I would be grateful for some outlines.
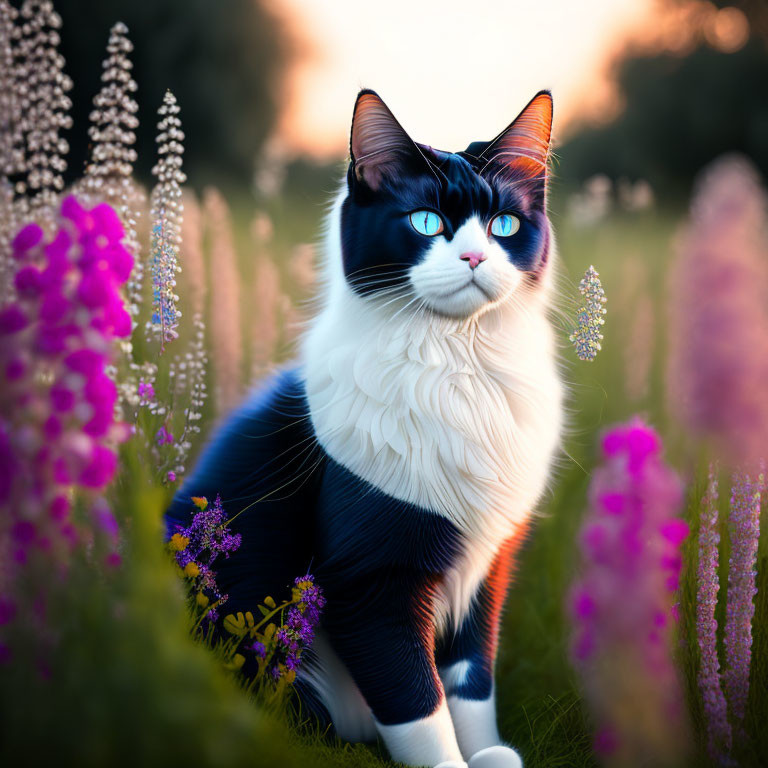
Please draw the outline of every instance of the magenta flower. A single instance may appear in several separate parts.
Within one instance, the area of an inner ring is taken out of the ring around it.
[[[570,608],[573,621],[572,657],[584,683],[586,699],[595,718],[599,743],[619,757],[631,755],[635,761],[658,765],[673,763],[685,748],[685,732],[679,683],[669,652],[673,596],[678,587],[681,564],[680,545],[688,533],[688,525],[678,517],[682,499],[681,484],[676,474],[662,462],[660,436],[638,419],[607,431],[602,442],[603,464],[595,471],[590,488],[590,510],[581,531],[582,574],[572,588]]]
[[[162,446],[167,444],[171,444],[174,442],[174,438],[173,434],[168,431],[165,424],[163,424],[158,431],[155,436],[156,442],[158,446]]]
[[[693,433],[716,441],[720,458],[733,466],[752,465],[762,457],[768,437],[768,326],[768,245],[766,241],[766,197],[755,172],[745,159],[725,158],[712,165],[700,183],[691,207],[690,221],[681,238],[670,287],[670,334],[668,380],[671,409]]]
[[[18,608],[17,613],[31,615],[32,607],[25,589],[25,569],[44,562],[46,573],[59,575],[62,569],[50,568],[57,563],[64,565],[71,550],[81,542],[90,546],[96,530],[112,550],[117,545],[115,529],[104,529],[105,511],[99,496],[117,472],[116,444],[128,434],[114,418],[118,390],[106,371],[112,363],[114,340],[129,334],[131,325],[119,292],[130,271],[132,259],[122,244],[122,226],[111,207],[104,205],[84,209],[73,196],[63,200],[57,228],[48,241],[37,224],[28,224],[13,240],[13,254],[17,264],[12,293],[0,311],[0,376],[3,394],[0,404],[0,558],[0,592]],[[70,519],[71,497],[78,490],[93,513],[93,530]]]
[[[742,732],[749,688],[752,636],[752,621],[755,611],[754,600],[757,590],[755,581],[757,552],[760,528],[761,491],[763,484],[763,477],[755,484],[748,476],[740,474],[733,477],[730,513],[731,556],[729,566],[725,635],[726,663],[724,678],[727,695],[736,726]]]
[[[718,484],[714,467],[710,466],[707,491],[701,506],[699,535],[697,609],[697,638],[701,656],[698,682],[707,723],[708,749],[711,757],[721,764],[727,764],[732,742],[732,733],[727,714],[727,707],[720,680],[720,668],[717,650],[717,623],[715,616],[719,586],[718,568],[720,536],[717,529],[718,517]]]

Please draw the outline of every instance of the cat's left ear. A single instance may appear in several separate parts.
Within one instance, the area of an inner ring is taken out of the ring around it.
[[[350,149],[353,169],[356,179],[375,191],[379,189],[385,178],[396,180],[399,176],[418,169],[426,169],[429,165],[415,143],[409,136],[380,97],[372,90],[362,90],[358,95],[355,105],[351,130]]]
[[[528,104],[511,124],[491,142],[476,142],[467,147],[467,153],[479,159],[477,166],[482,176],[499,176],[509,183],[525,182],[534,188],[540,187],[542,193],[546,192],[551,145],[551,135],[553,112],[552,97],[550,91],[540,91]]]

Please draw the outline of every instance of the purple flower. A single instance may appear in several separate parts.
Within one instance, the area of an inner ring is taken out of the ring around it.
[[[43,577],[26,573],[25,568],[36,560],[27,556],[31,545],[45,552],[49,562],[45,578],[60,578],[69,554],[77,544],[116,546],[117,532],[112,524],[102,531],[95,511],[89,522],[70,520],[68,499],[77,486],[88,490],[87,501],[94,511],[104,502],[99,496],[117,471],[116,445],[123,435],[113,412],[118,391],[106,372],[114,362],[114,340],[128,332],[121,320],[122,304],[119,291],[130,264],[105,257],[103,242],[122,239],[122,230],[115,216],[103,206],[99,215],[82,207],[73,197],[64,198],[56,228],[49,242],[38,224],[26,225],[14,238],[13,248],[17,261],[12,293],[0,315],[0,473],[0,502],[7,513],[0,518],[0,561],[5,563],[3,585],[17,606],[29,601],[29,584],[43,584]],[[37,511],[34,524],[26,519],[32,509]],[[109,301],[94,300],[103,293]]]
[[[755,484],[747,475],[739,474],[733,477],[729,522],[731,541],[731,555],[729,568],[725,634],[726,662],[724,680],[729,702],[737,728],[742,731],[749,688],[752,636],[752,621],[755,611],[754,600],[757,590],[755,580],[763,477]]]
[[[734,466],[752,465],[762,457],[768,437],[768,398],[765,386],[768,375],[768,269],[766,237],[766,197],[753,167],[745,160],[731,157],[717,161],[706,172],[698,186],[691,208],[690,222],[683,233],[676,262],[671,273],[669,363],[667,373],[671,409],[694,434],[714,439],[720,451],[719,457]]]
[[[141,399],[146,401],[150,401],[154,399],[155,395],[155,391],[152,383],[146,383],[143,381],[141,381],[138,386],[138,394]]]
[[[718,548],[720,537],[717,531],[718,511],[718,484],[714,467],[710,465],[707,492],[702,502],[700,520],[699,538],[697,608],[697,638],[701,656],[701,664],[698,675],[698,682],[707,723],[708,747],[711,758],[722,762],[731,749],[732,735],[727,715],[727,708],[720,681],[720,670],[717,652],[717,624],[715,613],[719,588],[718,565]]]
[[[188,527],[177,526],[176,533],[181,537],[188,539],[188,544],[181,550],[174,553],[178,566],[183,570],[193,563],[197,568],[197,573],[193,578],[193,589],[198,592],[203,591],[210,600],[222,604],[228,597],[221,593],[216,582],[216,575],[213,565],[218,556],[222,554],[226,557],[238,549],[241,543],[241,535],[232,533],[227,526],[227,516],[218,495],[212,506],[205,497],[197,497],[192,499],[197,510]],[[216,621],[211,615],[214,611],[208,611],[207,618],[211,621]]]
[[[590,487],[590,508],[579,538],[583,565],[581,575],[571,590],[570,611],[573,620],[572,659],[583,680],[586,697],[598,726],[598,741],[611,744],[611,751],[650,763],[668,762],[669,755],[680,755],[680,732],[684,730],[679,682],[670,655],[671,608],[681,566],[680,545],[689,528],[678,516],[682,498],[681,484],[675,473],[662,462],[660,436],[638,419],[608,430],[602,441],[603,463],[595,470]]]
[[[174,442],[174,438],[173,434],[169,432],[164,424],[160,428],[156,434],[155,438],[158,446],[161,446],[167,444],[171,444]]]

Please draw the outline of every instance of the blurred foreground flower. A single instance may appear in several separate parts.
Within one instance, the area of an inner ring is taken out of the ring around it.
[[[0,407],[0,589],[4,606],[0,625],[18,612],[34,623],[44,612],[46,587],[65,573],[70,552],[79,545],[91,547],[99,531],[109,544],[108,563],[116,562],[117,524],[99,494],[111,481],[117,469],[116,444],[128,436],[128,427],[115,421],[116,385],[105,373],[113,357],[113,340],[131,334],[131,321],[118,290],[130,274],[133,259],[122,243],[123,229],[114,210],[105,203],[86,210],[71,196],[63,201],[57,231],[48,242],[35,222],[24,227],[13,240],[13,253],[17,263],[13,294],[0,311],[0,376],[3,392]],[[83,504],[91,517],[76,521],[73,508]]]
[[[737,158],[725,158],[712,165],[701,181],[692,205],[689,223],[681,238],[678,255],[671,275],[668,386],[671,409],[694,434],[714,439],[719,449],[719,458],[733,466],[753,464],[764,454],[768,436],[768,326],[768,246],[766,238],[766,196],[751,165]]]
[[[682,497],[681,486],[676,474],[662,462],[660,436],[638,419],[607,431],[602,442],[603,465],[595,471],[590,490],[590,511],[581,532],[582,574],[571,593],[571,611],[574,623],[572,654],[575,666],[581,674],[587,700],[598,727],[594,746],[607,765],[677,765],[688,746],[679,684],[670,654],[672,595],[677,590],[681,565],[680,545],[688,533],[688,525],[678,517]]]

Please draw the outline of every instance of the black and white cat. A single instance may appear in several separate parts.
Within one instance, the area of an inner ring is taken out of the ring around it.
[[[169,523],[189,521],[190,496],[220,494],[230,517],[259,498],[232,526],[244,535],[241,549],[220,565],[219,586],[230,595],[227,611],[250,610],[267,594],[276,594],[310,566],[327,599],[321,629],[296,681],[304,705],[332,724],[340,736],[351,740],[383,739],[393,758],[411,765],[482,768],[515,768],[522,764],[516,752],[501,741],[496,725],[493,672],[500,616],[516,548],[549,477],[560,439],[563,395],[548,315],[551,303],[555,246],[545,207],[553,103],[548,92],[538,93],[513,123],[493,141],[472,143],[465,152],[447,153],[412,141],[377,94],[365,89],[356,99],[351,136],[351,159],[345,183],[328,217],[322,307],[303,339],[297,365],[280,372],[229,418],[168,510]]]

